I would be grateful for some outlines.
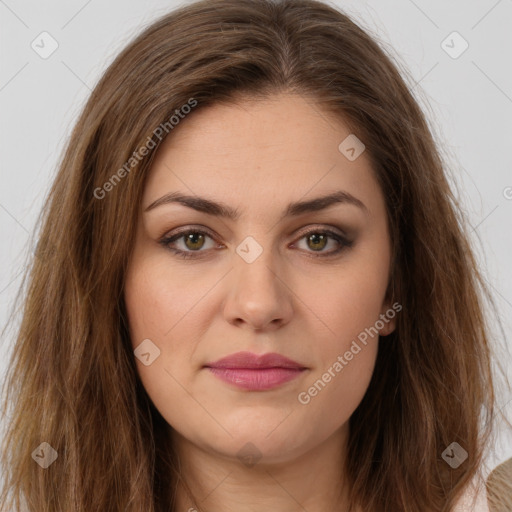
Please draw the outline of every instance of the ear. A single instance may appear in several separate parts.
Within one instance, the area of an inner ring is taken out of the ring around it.
[[[396,328],[396,317],[398,313],[402,308],[398,301],[391,305],[391,301],[385,301],[381,310],[380,314],[379,319],[376,324],[379,332],[379,336],[386,336],[392,333]]]
[[[386,336],[395,331],[397,323],[396,317],[402,309],[401,301],[394,300],[396,296],[393,284],[394,284],[393,280],[390,280],[381,309],[379,320],[376,324],[379,332],[379,336]]]

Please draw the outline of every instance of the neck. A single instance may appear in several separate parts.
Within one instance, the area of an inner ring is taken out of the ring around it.
[[[260,453],[254,445],[247,444],[245,457],[241,455],[233,457],[225,454],[216,452],[210,447],[201,447],[197,446],[173,430],[172,438],[179,461],[183,479],[190,488],[194,497],[189,496],[182,484],[178,485],[176,499],[177,511],[231,512],[249,509],[253,512],[266,512],[270,510],[278,510],[282,512],[322,512],[326,510],[337,512],[346,512],[348,508],[348,488],[346,482],[344,467],[348,429],[348,423],[321,443],[299,453],[287,454],[271,457]]]

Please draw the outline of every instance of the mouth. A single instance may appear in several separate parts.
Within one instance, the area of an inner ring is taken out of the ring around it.
[[[238,352],[213,363],[209,363],[203,367],[208,370],[216,377],[225,382],[245,390],[261,391],[276,388],[302,375],[308,368],[288,358],[276,353],[270,353],[263,355],[259,355],[248,352]]]

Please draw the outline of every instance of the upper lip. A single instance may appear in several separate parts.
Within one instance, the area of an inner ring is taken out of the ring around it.
[[[218,368],[227,368],[232,369],[245,368],[254,369],[281,368],[304,369],[307,368],[299,363],[277,353],[268,353],[260,355],[249,352],[237,352],[211,363],[206,364],[205,367]]]

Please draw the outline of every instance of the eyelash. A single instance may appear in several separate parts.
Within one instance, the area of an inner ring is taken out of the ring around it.
[[[177,233],[171,236],[167,236],[160,239],[159,243],[165,248],[171,251],[179,257],[185,259],[192,259],[200,257],[194,253],[207,252],[202,250],[192,251],[184,251],[169,246],[171,243],[178,240],[186,235],[193,234],[199,234],[206,235],[213,239],[215,238],[208,232],[200,229],[188,229]],[[316,254],[313,252],[312,257],[319,258],[328,258],[334,256],[351,247],[352,247],[353,243],[334,231],[327,229],[320,229],[316,228],[303,233],[299,240],[313,234],[320,234],[327,235],[341,245],[341,247],[326,254]]]

